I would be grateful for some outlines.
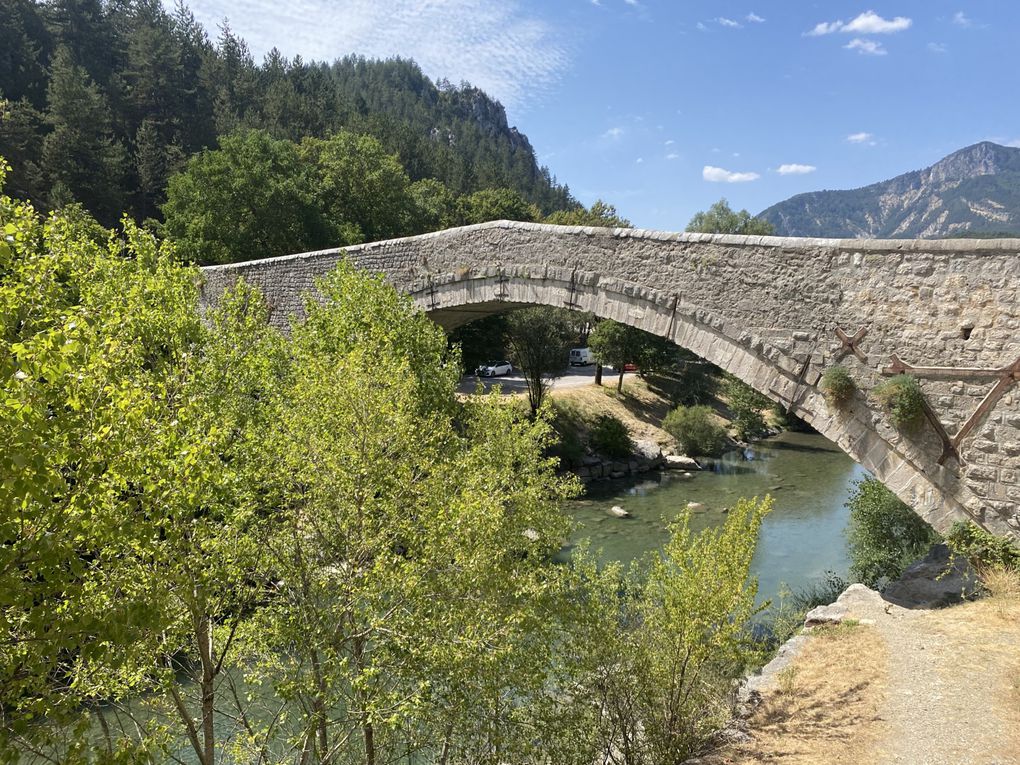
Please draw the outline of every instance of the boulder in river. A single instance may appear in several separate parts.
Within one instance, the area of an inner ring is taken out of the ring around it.
[[[622,518],[627,518],[632,517],[630,513],[619,505],[615,505],[610,508],[609,513],[615,517]]]
[[[664,467],[668,469],[692,471],[698,471],[703,470],[697,461],[690,457],[681,455],[668,455],[664,457]]]
[[[687,503],[687,509],[693,511],[702,510],[706,507],[703,503],[691,501]]]

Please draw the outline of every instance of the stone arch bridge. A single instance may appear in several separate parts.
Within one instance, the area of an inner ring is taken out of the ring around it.
[[[642,230],[558,226],[500,221],[390,241],[205,268],[202,299],[212,305],[224,288],[240,276],[264,291],[274,324],[282,327],[302,310],[302,296],[314,290],[314,279],[330,270],[345,253],[359,267],[382,274],[445,328],[524,305],[544,305],[589,311],[665,337],[725,369],[800,416],[866,468],[939,530],[968,517],[992,532],[1020,538],[1020,258],[1020,240],[841,240],[667,233]],[[919,378],[928,404],[925,423],[914,432],[900,433],[867,394],[884,376],[903,370]],[[849,370],[860,390],[845,412],[828,407],[817,386],[823,370],[839,362]]]

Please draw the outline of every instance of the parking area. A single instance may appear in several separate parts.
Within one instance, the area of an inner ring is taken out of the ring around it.
[[[496,385],[501,387],[502,392],[506,394],[523,393],[527,391],[527,385],[523,375],[516,369],[512,374],[493,378],[478,378],[472,373],[464,376],[458,386],[458,392],[467,394],[475,392],[479,381],[486,392]],[[568,367],[563,376],[553,379],[552,384],[553,390],[584,386],[593,384],[595,375],[595,365],[587,366]],[[612,367],[603,367],[603,385],[615,385],[617,373]],[[626,373],[625,380],[631,378],[636,373]]]

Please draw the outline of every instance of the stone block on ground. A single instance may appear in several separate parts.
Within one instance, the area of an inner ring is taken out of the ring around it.
[[[939,544],[932,547],[927,556],[909,566],[899,579],[889,584],[882,592],[883,599],[905,608],[918,609],[941,608],[976,597],[980,591],[980,580],[970,563],[962,556],[954,555],[947,545]]]

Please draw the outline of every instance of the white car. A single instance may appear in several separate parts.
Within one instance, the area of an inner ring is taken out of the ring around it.
[[[513,371],[512,365],[506,361],[491,361],[479,366],[476,370],[476,375],[484,377],[490,377],[501,376],[509,374]]]

